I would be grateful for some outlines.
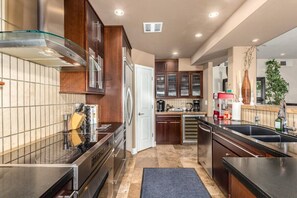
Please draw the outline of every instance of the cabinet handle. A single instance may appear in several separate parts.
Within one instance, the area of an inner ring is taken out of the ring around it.
[[[168,122],[158,122],[156,123],[166,124]]]
[[[139,116],[144,115],[144,113],[139,112],[138,114]]]
[[[232,155],[228,153],[227,153],[224,155],[227,157]]]
[[[181,122],[171,122],[169,123],[179,124]]]

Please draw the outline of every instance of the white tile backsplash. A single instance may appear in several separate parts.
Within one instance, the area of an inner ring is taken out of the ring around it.
[[[18,92],[17,81],[13,80],[11,80],[10,83],[10,107],[17,107],[18,98],[17,95]]]
[[[60,74],[56,69],[49,68],[0,53],[0,80],[4,80],[5,84],[0,90],[0,152],[2,152],[23,145],[52,134],[59,132],[63,129],[63,119],[62,115],[65,113],[72,113],[74,109],[74,104],[82,102],[85,103],[85,95],[75,94],[59,94]]]
[[[22,59],[18,59],[18,75],[17,79],[20,80],[24,80],[24,61]]]
[[[10,78],[10,57],[8,55],[4,55],[3,53],[2,58],[2,64],[3,78]]]
[[[17,58],[13,57],[10,58],[11,63],[10,65],[11,67],[10,72],[10,76],[11,74],[10,78],[16,80],[18,77],[18,71],[17,62]]]

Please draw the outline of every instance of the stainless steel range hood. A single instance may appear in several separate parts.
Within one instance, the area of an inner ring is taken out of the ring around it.
[[[79,70],[84,69],[87,63],[87,58],[89,58],[86,51],[78,45],[64,37],[64,0],[30,0],[31,6],[25,6],[29,1],[23,0],[0,0],[1,7],[3,12],[1,14],[1,30],[10,30],[8,31],[0,31],[0,52],[39,64],[50,67],[53,67],[60,70],[65,68],[77,70],[78,67]],[[36,17],[36,21],[29,23],[24,24],[24,21],[32,20]],[[21,13],[14,11],[20,7],[24,9]],[[36,29],[37,25],[39,30],[23,30],[24,28],[29,29],[32,27]]]

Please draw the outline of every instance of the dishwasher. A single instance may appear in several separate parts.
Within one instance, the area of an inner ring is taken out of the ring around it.
[[[206,171],[208,175],[212,178],[212,127],[204,123],[198,121],[198,143],[197,145],[198,161]]]
[[[197,118],[200,118],[205,116],[203,115],[182,115],[182,127],[183,143],[197,143],[198,125]]]

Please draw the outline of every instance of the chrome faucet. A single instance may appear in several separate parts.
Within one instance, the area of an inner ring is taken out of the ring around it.
[[[255,105],[255,108],[256,114],[254,118],[255,125],[258,125],[260,122],[260,117],[258,115],[257,109]]]
[[[283,133],[288,134],[288,131],[296,131],[296,128],[295,127],[291,127],[287,126],[287,119],[286,104],[285,100],[282,100],[280,104],[280,116],[283,120],[282,124],[283,126]]]

